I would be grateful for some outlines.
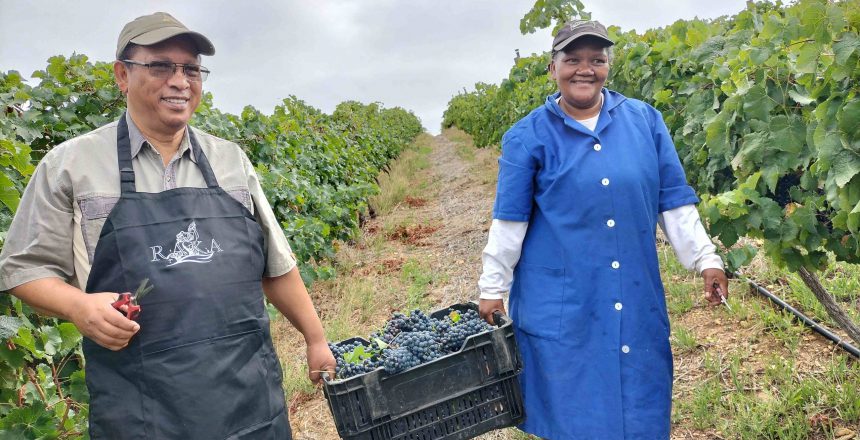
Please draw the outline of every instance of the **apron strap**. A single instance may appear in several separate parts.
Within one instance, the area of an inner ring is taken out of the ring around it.
[[[187,126],[187,128],[193,152],[195,156],[197,163],[206,183],[209,188],[216,188],[219,186],[216,178],[208,160],[197,140],[196,136],[190,126]]]
[[[123,194],[136,192],[135,176],[132,163],[130,140],[128,126],[125,112],[118,121],[117,138],[118,164],[120,173],[121,185],[121,193]],[[193,131],[188,125],[187,128],[194,156],[208,188],[216,188],[219,186],[217,180],[206,156],[199,144]]]
[[[118,162],[121,181],[121,193],[123,194],[136,192],[135,179],[132,163],[128,126],[126,120],[126,114],[125,111],[118,122],[117,139]]]

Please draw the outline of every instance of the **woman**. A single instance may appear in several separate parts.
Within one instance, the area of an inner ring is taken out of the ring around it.
[[[659,112],[651,106],[603,88],[609,72],[612,44],[603,25],[595,21],[577,21],[566,24],[554,38],[550,72],[559,92],[547,98],[546,103],[515,124],[503,137],[494,218],[484,256],[484,271],[479,282],[481,315],[488,320],[496,310],[504,313],[503,296],[510,288],[510,309],[525,367],[521,379],[527,417],[522,430],[548,439],[656,439],[669,437],[672,375],[669,326],[656,249],[656,226],[659,221],[683,265],[701,272],[708,302],[720,303],[720,293],[727,293],[727,280],[694,205],[699,200],[687,182],[672,141]]]

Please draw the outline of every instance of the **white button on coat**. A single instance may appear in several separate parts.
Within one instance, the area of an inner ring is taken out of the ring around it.
[[[615,309],[621,311],[623,307],[622,303],[618,302],[619,303],[615,303]]]
[[[609,219],[606,224],[607,224],[607,226],[611,228],[615,226],[615,221],[613,219]]]
[[[624,344],[621,348],[621,351],[626,354],[627,352],[628,354],[630,350],[629,346],[625,345]]]
[[[608,178],[604,178],[601,180],[601,184],[604,186],[608,186],[609,184],[609,180]]]
[[[600,151],[602,147],[601,146],[600,144],[595,144],[593,148],[594,148],[595,151]]]
[[[618,269],[620,267],[620,263],[618,261],[614,261],[611,263],[611,267],[614,269]]]

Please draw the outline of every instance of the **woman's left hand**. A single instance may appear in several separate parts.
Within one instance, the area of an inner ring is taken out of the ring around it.
[[[715,285],[719,287],[724,297],[728,298],[729,293],[728,288],[728,280],[724,271],[714,268],[702,270],[702,275],[704,282],[705,299],[712,305],[717,305],[721,303],[721,298],[719,294],[715,289]]]

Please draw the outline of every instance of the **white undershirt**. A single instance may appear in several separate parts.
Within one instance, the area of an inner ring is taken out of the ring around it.
[[[528,227],[528,222],[509,221],[494,219],[490,228],[487,244],[482,254],[483,272],[478,282],[481,299],[502,299],[509,292],[513,277],[513,270],[520,258],[522,246]],[[689,270],[695,269],[699,273],[706,269],[713,268],[724,270],[721,258],[715,254],[715,247],[708,236],[702,224],[697,210],[694,205],[689,204],[658,214],[658,222],[673,249],[680,263]]]
[[[593,132],[595,130],[603,103],[603,94],[600,95],[601,99],[600,108],[598,109],[598,113],[594,116],[590,118],[584,119],[574,119],[578,122]],[[556,103],[560,105],[561,97],[560,95],[556,100]]]
[[[478,282],[481,299],[503,299],[510,289],[513,278],[513,271],[520,258],[522,246],[528,227],[528,222],[509,221],[494,219],[490,228],[487,244],[482,254],[483,272]],[[658,214],[658,222],[682,265],[689,270],[695,269],[699,273],[708,268],[715,268],[723,270],[722,260],[715,253],[715,247],[708,236],[702,224],[697,210],[694,205],[686,205]],[[594,132],[600,113],[594,117],[577,121]],[[555,101],[560,104],[561,96]]]

